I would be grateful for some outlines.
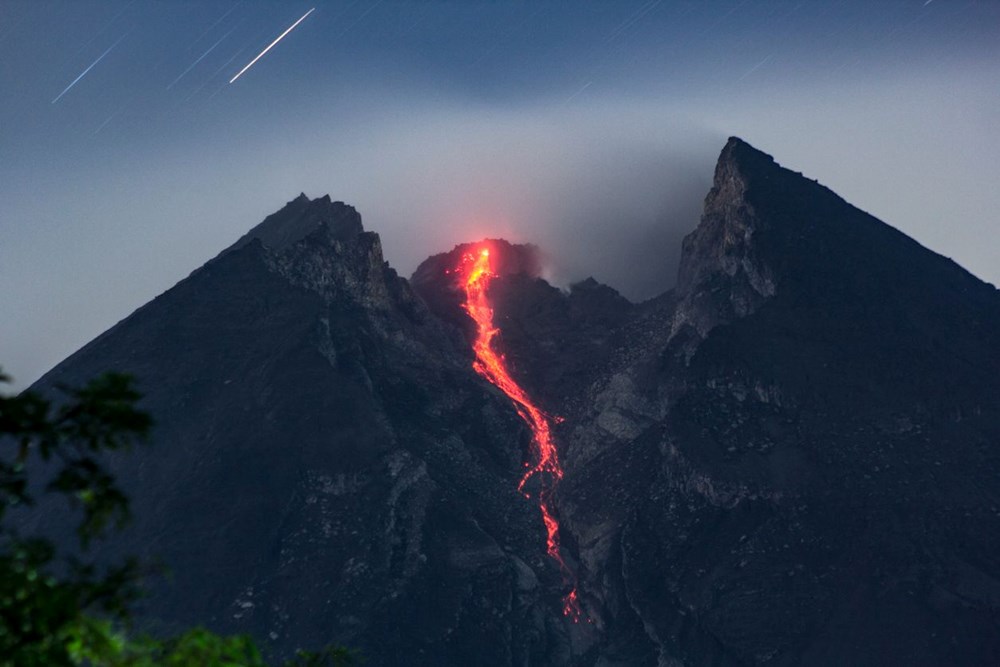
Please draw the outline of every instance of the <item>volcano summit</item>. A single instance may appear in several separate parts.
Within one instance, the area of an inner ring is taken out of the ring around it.
[[[722,150],[701,221],[685,239],[677,288],[637,305],[590,278],[561,291],[541,278],[535,249],[495,239],[465,245],[427,259],[407,281],[384,262],[379,241],[349,205],[300,195],[194,273],[59,364],[34,386],[43,392],[113,369],[134,374],[157,425],[151,446],[110,461],[133,500],[134,523],[121,538],[103,545],[103,556],[161,557],[174,575],[153,581],[139,616],[153,630],[205,624],[221,632],[250,632],[278,655],[335,641],[360,648],[372,665],[995,665],[1000,658],[1000,300],[998,290],[735,137]],[[71,530],[58,508],[43,507],[30,519],[69,540]]]

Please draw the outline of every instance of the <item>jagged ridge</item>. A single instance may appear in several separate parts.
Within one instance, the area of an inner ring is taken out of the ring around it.
[[[151,449],[113,463],[135,498],[136,527],[107,553],[162,554],[177,574],[146,603],[146,618],[255,633],[279,653],[336,640],[360,646],[376,664],[961,664],[985,663],[1000,651],[994,611],[1000,600],[998,489],[1000,303],[995,289],[734,137],[722,151],[700,225],[685,239],[678,289],[643,304],[630,304],[611,289],[587,280],[564,294],[518,263],[492,286],[501,346],[516,377],[548,411],[565,418],[555,433],[567,471],[557,499],[567,557],[581,577],[581,598],[592,625],[571,630],[559,621],[560,579],[544,555],[544,530],[534,508],[514,491],[529,440],[509,404],[472,372],[463,313],[446,307],[453,296],[433,257],[408,283],[384,263],[377,235],[365,231],[354,209],[329,199],[296,198],[209,263],[61,364],[38,384],[43,389],[114,368],[137,374],[159,426]],[[60,513],[52,508],[40,519],[57,527]]]

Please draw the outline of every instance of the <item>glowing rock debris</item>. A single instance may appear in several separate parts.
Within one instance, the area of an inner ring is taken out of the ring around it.
[[[504,357],[493,350],[492,341],[499,332],[493,321],[494,311],[487,292],[491,281],[498,276],[492,268],[490,249],[484,245],[476,251],[464,254],[459,267],[454,271],[460,278],[460,284],[465,294],[464,308],[476,324],[477,330],[473,348],[475,359],[473,366],[476,372],[498,388],[511,399],[517,412],[531,430],[534,462],[525,464],[527,469],[519,482],[518,490],[527,497],[532,497],[525,487],[532,478],[539,474],[539,490],[535,493],[547,534],[547,553],[558,565],[571,590],[563,599],[563,613],[575,622],[581,620],[582,614],[573,574],[561,556],[559,542],[559,524],[552,507],[551,494],[563,474],[551,430],[550,417],[535,405],[525,391],[509,374]]]

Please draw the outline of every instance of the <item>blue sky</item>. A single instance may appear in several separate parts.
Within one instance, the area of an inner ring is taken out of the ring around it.
[[[387,259],[406,276],[424,256],[485,235],[539,243],[552,259],[552,279],[562,283],[591,275],[641,299],[672,285],[681,236],[696,225],[715,159],[727,136],[736,134],[994,284],[1000,281],[1000,160],[1000,3],[948,0],[817,1],[421,2],[86,1],[1,0],[0,16],[0,361],[21,387],[184,276],[300,192],[351,202],[383,240]],[[314,6],[316,10],[232,85],[227,82],[272,40]]]

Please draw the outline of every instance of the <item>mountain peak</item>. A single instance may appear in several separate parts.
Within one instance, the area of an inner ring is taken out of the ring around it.
[[[778,164],[773,158],[736,137],[731,137],[721,152],[699,226],[684,239],[678,279],[679,315],[675,320],[674,330],[689,324],[703,336],[716,325],[753,313],[766,301],[779,295],[787,301],[812,304],[835,303],[870,304],[877,312],[879,304],[896,299],[922,305],[931,301],[920,295],[974,293],[989,302],[991,290],[953,262],[929,250],[891,226],[858,209],[816,181]]]
[[[718,161],[719,165],[732,164],[747,168],[758,166],[776,166],[774,158],[770,155],[756,148],[739,137],[731,136],[722,150]]]
[[[733,195],[742,195],[752,182],[757,182],[782,169],[772,156],[759,150],[738,137],[733,136],[729,138],[718,159],[715,171],[712,191],[706,201],[706,206],[717,203],[719,198],[712,195],[723,194],[726,200],[731,201]]]
[[[266,218],[237,241],[230,249],[241,247],[256,239],[260,240],[266,247],[279,252],[285,250],[324,227],[331,239],[342,241],[350,240],[364,231],[360,215],[355,208],[340,201],[332,201],[329,193],[313,200],[301,192],[298,197],[290,201],[280,210]]]
[[[758,243],[762,228],[769,223],[769,219],[758,216],[751,196],[752,186],[767,182],[783,169],[769,156],[737,137],[730,137],[717,162],[712,188],[706,197],[703,215],[699,226],[684,239],[677,286],[683,301],[673,327],[690,325],[702,335],[721,322],[750,313],[776,292],[776,279],[770,266],[761,259]]]
[[[431,256],[419,265],[411,278],[411,282],[419,289],[425,285],[445,283],[450,290],[456,286],[450,284],[453,279],[446,277],[460,264],[462,255],[472,252],[477,252],[481,248],[488,248],[492,256],[493,271],[500,275],[511,275],[523,273],[533,278],[539,277],[542,272],[542,258],[539,248],[532,244],[515,244],[499,238],[486,238],[479,241],[458,244],[450,251]]]

